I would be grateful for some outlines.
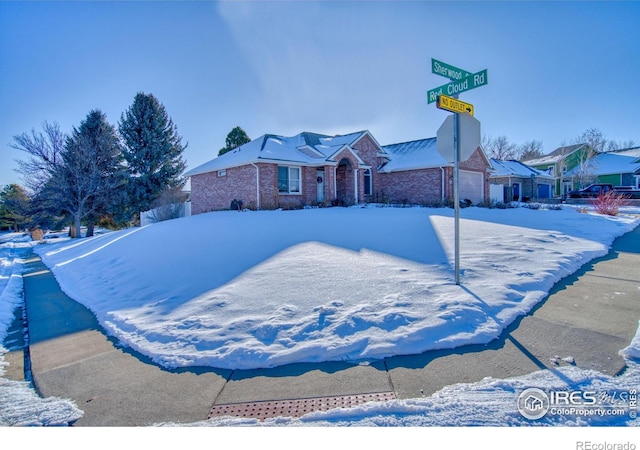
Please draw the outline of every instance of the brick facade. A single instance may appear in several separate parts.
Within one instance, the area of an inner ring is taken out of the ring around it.
[[[232,200],[237,199],[242,200],[245,206],[257,205],[256,188],[256,168],[250,165],[225,169],[224,175],[217,171],[191,176],[191,192],[192,214],[197,214],[230,208]],[[261,195],[261,199],[265,197],[264,191]],[[261,208],[268,206],[260,204]]]
[[[459,169],[469,171],[480,172],[484,174],[483,181],[484,179],[483,193],[484,201],[489,202],[489,185],[490,183],[488,171],[490,164],[486,157],[479,147],[468,159],[459,163]],[[451,198],[453,198],[453,191],[451,191]],[[451,176],[453,179],[453,174]]]
[[[442,201],[442,181],[443,171],[439,168],[430,168],[428,169],[409,170],[400,172],[384,173],[378,174],[378,184],[375,189],[372,201],[377,202],[406,203],[419,204],[433,204]],[[445,167],[445,180],[447,170]]]
[[[256,209],[294,208],[319,204],[318,189],[324,185],[324,204],[330,204],[337,199],[347,204],[370,202],[383,202],[421,204],[441,203],[443,199],[451,201],[453,197],[453,171],[452,167],[409,170],[389,173],[380,173],[375,169],[381,165],[380,147],[367,133],[352,145],[353,152],[347,148],[332,157],[335,162],[320,166],[299,166],[292,162],[288,167],[300,167],[301,193],[278,193],[278,165],[273,163],[258,163],[229,168],[225,170],[193,175],[191,179],[191,191],[192,213],[197,214],[218,210],[229,209],[233,200],[241,200],[245,208]],[[460,170],[480,172],[484,174],[484,198],[489,199],[489,178],[486,171],[489,164],[479,148],[469,159],[460,163]],[[365,170],[369,170],[371,182],[371,195],[365,196]],[[359,157],[365,166],[358,162]],[[443,191],[443,174],[444,178],[444,196]]]

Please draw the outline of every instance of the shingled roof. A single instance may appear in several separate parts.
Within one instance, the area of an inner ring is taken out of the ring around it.
[[[281,162],[305,165],[316,165],[322,162],[335,163],[332,157],[344,147],[352,145],[369,131],[365,130],[345,135],[330,136],[316,133],[303,132],[291,137],[270,134],[266,134],[213,159],[187,172],[185,176],[187,177],[258,162]]]
[[[546,155],[539,158],[528,160],[522,161],[528,165],[532,165],[553,164],[558,162],[570,154],[578,150],[588,144],[583,143],[567,146],[561,147]]]

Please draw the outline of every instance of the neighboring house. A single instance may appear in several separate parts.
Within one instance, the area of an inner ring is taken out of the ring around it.
[[[553,196],[561,196],[579,187],[576,183],[580,184],[586,182],[591,177],[584,165],[594,153],[594,152],[588,144],[577,144],[575,145],[561,147],[542,157],[531,160],[522,161],[527,165],[533,168],[546,173],[555,178],[555,183]],[[566,175],[566,174],[576,167],[580,177]]]
[[[513,160],[503,160],[491,159],[490,161],[492,168],[490,179],[492,191],[496,190],[496,194],[492,196],[492,200],[498,201],[503,203],[513,201],[525,201],[531,199],[538,199],[551,198],[555,182],[555,177],[541,171],[535,169],[521,162]],[[494,184],[503,188],[493,189]]]
[[[600,153],[591,158],[587,164],[587,169],[594,177],[594,182],[599,183],[607,183],[616,186],[632,186],[636,188],[640,188],[640,146],[635,148],[613,151],[604,153]],[[577,167],[566,173],[566,177],[577,177],[579,174]]]
[[[442,202],[452,199],[452,167],[437,152],[434,139],[381,147],[368,130],[344,135],[330,136],[306,132],[290,137],[271,135],[264,135],[187,172],[185,176],[190,178],[192,213],[196,214],[216,210],[227,209],[241,201],[243,206],[254,209],[294,208],[309,205],[340,204],[353,204],[375,201],[401,202],[419,204]],[[460,163],[461,173],[470,173],[465,176],[469,186],[460,197],[479,202],[488,199],[488,160],[479,147],[468,160]]]

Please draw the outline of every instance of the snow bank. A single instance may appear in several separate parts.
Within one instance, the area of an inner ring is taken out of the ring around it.
[[[448,386],[428,397],[382,402],[373,402],[350,408],[340,408],[310,413],[300,418],[288,418],[282,417],[266,419],[262,422],[255,419],[224,417],[188,424],[193,427],[248,426],[277,427],[449,427],[580,426],[616,427],[627,426],[640,426],[640,419],[627,413],[622,415],[551,414],[535,421],[528,420],[517,410],[517,399],[521,392],[534,386],[547,392],[563,390],[587,392],[596,392],[599,399],[609,396],[611,405],[620,400],[620,393],[637,389],[640,384],[640,366],[631,362],[630,367],[622,376],[610,377],[595,371],[566,366],[555,370],[543,370],[521,377],[503,380],[488,378],[476,383],[458,384]],[[165,426],[175,426],[178,424],[159,424]],[[601,401],[600,405],[606,405],[607,401]]]
[[[74,402],[68,400],[56,398],[40,398],[27,382],[9,380],[1,377],[5,374],[5,368],[7,364],[3,358],[7,350],[1,344],[0,347],[0,426],[54,426],[67,425],[81,417],[83,413],[76,407]],[[24,258],[30,254],[33,243],[30,237],[22,234],[13,233],[1,235],[0,240],[0,344],[5,340],[8,330],[14,319],[14,310],[23,303],[23,288],[22,275],[24,268]]]
[[[5,339],[8,328],[11,324],[14,318],[14,310],[22,301],[22,293],[23,289],[22,278],[22,259],[30,250],[32,245],[30,237],[19,233],[6,233],[0,236],[0,344]]]
[[[572,273],[592,258],[606,254],[613,240],[637,226],[638,218],[581,214],[571,209],[556,211],[520,208],[507,210],[472,208],[462,210],[461,231],[461,286],[455,286],[453,270],[453,210],[447,209],[369,207],[316,209],[294,211],[224,212],[204,214],[86,239],[40,246],[37,250],[54,273],[66,293],[92,310],[104,328],[121,341],[166,367],[201,366],[236,369],[269,367],[296,362],[373,359],[492,341],[503,329],[542,300],[556,281]]]

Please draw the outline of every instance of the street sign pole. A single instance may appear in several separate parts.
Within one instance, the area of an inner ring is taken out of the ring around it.
[[[428,103],[438,102],[438,108],[454,112],[453,123],[453,153],[454,175],[453,179],[454,215],[454,260],[455,284],[460,286],[460,232],[459,171],[460,147],[460,108],[473,116],[473,105],[457,101],[458,94],[487,84],[488,78],[486,69],[476,73],[472,73],[432,58],[432,73],[451,79],[450,83],[428,91],[427,95]],[[456,105],[446,104],[441,104],[440,100],[443,95],[456,99]]]
[[[460,219],[459,184],[459,157],[460,153],[459,148],[459,141],[458,137],[459,133],[459,114],[454,112],[454,121],[453,130],[454,134],[453,138],[454,144],[454,209],[455,213],[454,224],[454,260],[455,282],[456,285],[460,285],[460,260],[459,256],[460,250],[460,229],[459,225]]]

